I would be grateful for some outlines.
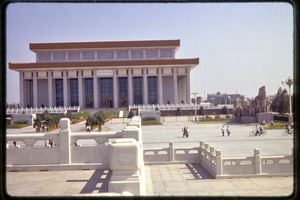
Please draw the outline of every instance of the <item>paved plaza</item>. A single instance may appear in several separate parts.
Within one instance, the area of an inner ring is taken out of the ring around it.
[[[273,196],[280,197],[290,195],[294,190],[294,177],[286,177],[252,178],[226,179],[213,179],[200,165],[194,164],[172,164],[168,165],[145,165],[146,195],[155,196],[199,196],[203,197],[208,196],[240,197],[255,196]],[[253,156],[255,147],[261,149],[261,155],[290,155],[293,144],[293,136],[282,136],[283,130],[267,130],[267,135],[254,137],[249,136],[249,132],[255,127],[238,124],[224,124],[229,126],[231,131],[231,135],[223,137],[221,133],[222,124],[197,124],[193,122],[164,122],[163,125],[149,126],[142,126],[144,149],[153,148],[168,147],[169,141],[173,141],[175,147],[194,147],[199,146],[199,141],[202,140],[222,151],[222,157],[249,156]],[[97,195],[108,191],[108,181],[111,175],[111,170],[78,170],[74,171],[52,171],[30,172],[7,172],[7,192],[13,196],[72,196]],[[108,123],[104,127],[103,132],[120,131],[127,125],[119,119]],[[7,134],[26,133],[34,133],[32,126],[20,129],[11,129],[7,130]],[[80,132],[85,131],[84,121],[71,127],[72,132]],[[182,126],[189,126],[190,138],[182,138]],[[87,140],[81,140],[82,145],[96,145],[95,141]],[[36,145],[43,145],[42,141],[41,143]]]

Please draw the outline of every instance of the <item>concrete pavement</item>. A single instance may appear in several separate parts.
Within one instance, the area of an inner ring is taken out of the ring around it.
[[[280,197],[290,195],[294,189],[293,177],[250,178],[240,179],[211,179],[210,175],[199,165],[193,164],[172,164],[168,165],[149,165],[145,166],[146,181],[147,188],[146,195],[155,196],[188,196],[211,197],[216,196],[229,197],[244,196],[269,197],[273,196]],[[232,133],[229,137],[221,135],[221,130],[222,124],[196,124],[192,122],[164,122],[164,124],[159,126],[143,126],[143,138],[144,148],[168,147],[169,141],[174,141],[175,147],[187,147],[199,146],[199,141],[203,140],[218,149],[222,149],[222,157],[243,156],[253,156],[253,148],[261,148],[261,155],[289,155],[293,146],[293,137],[289,136],[282,136],[282,130],[269,130],[266,136],[256,137],[250,137],[248,134],[254,127],[237,124],[224,124],[229,125]],[[74,171],[53,171],[31,172],[7,172],[7,192],[13,196],[65,196],[96,195],[108,191],[108,181],[111,175],[109,170],[78,170]],[[103,131],[120,131],[127,125],[121,121],[118,123],[107,123],[104,127]],[[22,133],[33,133],[34,129],[30,127],[16,130],[9,129],[7,134]],[[71,127],[72,132],[80,132],[85,131],[84,121]],[[189,126],[190,138],[183,138],[181,130],[184,125]],[[89,141],[82,141],[89,145],[94,142]]]
[[[252,178],[234,179],[212,179],[208,172],[203,169],[200,165],[194,164],[171,164],[169,165],[149,165],[145,166],[146,191],[146,196],[180,196],[187,197],[191,196],[204,197],[216,197],[220,196],[225,197],[286,197],[292,194],[293,190],[293,177]],[[55,171],[33,172],[7,172],[7,191],[10,196],[39,196],[43,197],[50,196],[73,196],[100,195],[104,192],[108,192],[108,184],[111,174],[110,170],[79,170],[74,171]]]

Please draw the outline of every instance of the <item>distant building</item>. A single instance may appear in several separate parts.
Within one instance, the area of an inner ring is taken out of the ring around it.
[[[203,103],[203,98],[201,97],[196,97],[196,103],[198,104]],[[193,97],[191,100],[192,103],[195,103],[195,99]]]
[[[221,94],[220,92],[216,92],[218,93],[207,94],[207,101],[216,105],[221,104],[234,104],[234,101],[240,102],[247,101],[247,99],[246,95],[236,94]]]

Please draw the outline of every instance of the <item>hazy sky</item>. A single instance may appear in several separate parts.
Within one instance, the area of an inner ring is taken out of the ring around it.
[[[29,43],[68,42],[113,41],[148,40],[159,40],[180,39],[181,45],[176,54],[176,58],[200,58],[200,64],[191,71],[191,92],[198,92],[200,96],[218,92],[225,93],[240,93],[254,98],[258,93],[259,87],[266,85],[267,95],[274,95],[282,85],[281,81],[293,75],[293,7],[287,3],[159,3],[144,4],[114,3],[96,3],[92,4],[58,3],[14,3],[7,6],[7,62],[18,63],[35,62],[35,54],[29,50]],[[7,64],[7,103],[19,102],[19,83],[18,72],[9,70]]]

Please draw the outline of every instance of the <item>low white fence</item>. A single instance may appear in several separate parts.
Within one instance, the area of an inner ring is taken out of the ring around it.
[[[144,160],[145,164],[157,164],[180,163],[196,163],[200,164],[215,178],[224,178],[247,177],[276,176],[293,176],[293,155],[281,156],[260,156],[260,149],[254,149],[254,157],[242,157],[222,158],[221,150],[215,150],[215,147],[211,146],[203,141],[200,141],[200,146],[191,148],[174,148],[173,142],[169,142],[169,147],[165,148],[150,148],[144,149]]]
[[[140,117],[135,116],[131,120],[121,132],[101,133],[71,133],[70,128],[70,121],[67,117],[60,120],[60,129],[59,133],[29,134],[11,134],[7,135],[7,141],[18,141],[19,145],[15,146],[7,146],[7,164],[6,171],[27,171],[50,170],[108,169],[112,170],[112,175],[109,184],[109,191],[111,195],[125,193],[136,195],[145,195],[145,180],[143,156],[143,150],[141,132],[141,122]],[[85,146],[79,145],[78,140],[83,140],[85,139],[93,139],[98,144],[95,146]],[[52,140],[55,144],[52,149],[46,145],[35,145],[37,141],[45,141]],[[114,139],[111,143],[110,139]]]
[[[208,103],[201,103],[199,104],[159,104],[155,104],[137,105],[129,105],[129,110],[134,109],[138,109],[141,111],[153,111],[157,109],[161,110],[159,111],[170,110],[177,110],[177,108],[180,108],[182,110],[195,110],[195,106],[198,111],[202,105],[204,109],[221,109],[225,106],[229,109],[233,109],[234,106],[231,104],[220,104],[217,106],[212,105],[214,104]]]
[[[15,108],[17,109],[11,108],[12,109],[8,108],[6,110],[6,114],[41,114],[47,110],[50,114],[59,113],[65,113],[68,111],[79,112],[80,108],[79,106],[70,106],[68,107],[52,107],[46,108],[48,107],[41,108],[43,107],[27,108]]]

